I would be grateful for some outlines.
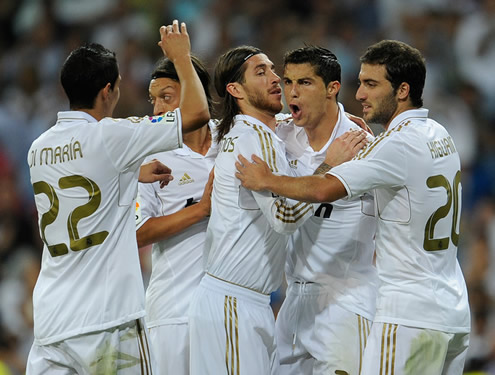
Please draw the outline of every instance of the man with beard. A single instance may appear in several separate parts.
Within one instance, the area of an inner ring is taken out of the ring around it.
[[[206,272],[192,300],[189,313],[190,337],[191,374],[251,374],[264,375],[275,373],[278,365],[274,335],[274,316],[270,306],[270,294],[281,285],[289,234],[314,213],[311,204],[290,201],[267,192],[259,193],[242,188],[235,176],[235,162],[240,153],[259,153],[275,173],[290,174],[290,168],[286,158],[283,141],[275,135],[276,116],[282,109],[282,94],[279,77],[275,72],[273,64],[261,50],[246,45],[229,50],[219,58],[215,70],[215,87],[222,100],[223,113],[218,129],[219,152],[215,164],[215,176],[211,203],[212,209],[206,237]]]
[[[241,156],[236,166],[243,186],[257,191],[266,190],[299,200],[329,202],[346,197],[350,199],[374,190],[377,217],[376,256],[379,284],[376,313],[365,351],[361,374],[461,374],[469,342],[470,316],[465,282],[457,260],[461,206],[460,159],[452,139],[444,127],[428,117],[428,110],[423,108],[422,94],[426,76],[425,62],[419,51],[402,42],[385,40],[370,46],[361,58],[360,84],[355,97],[362,103],[364,119],[370,123],[381,123],[386,130],[349,162],[339,165],[324,175],[294,178],[273,175],[261,158],[253,156],[253,164]]]

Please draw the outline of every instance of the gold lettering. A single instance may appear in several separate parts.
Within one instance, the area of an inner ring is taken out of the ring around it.
[[[40,154],[40,165],[43,165],[43,155],[45,155],[45,164],[53,164],[53,152],[52,148],[43,148]]]
[[[436,157],[436,151],[434,147],[432,142],[427,142],[427,145],[430,150],[432,158],[435,159]]]
[[[67,144],[63,146],[62,153],[62,161],[65,162],[66,160],[65,158],[67,157],[67,161],[71,160],[69,145],[70,144]]]
[[[34,166],[36,166],[36,159],[37,149],[33,150],[31,150],[30,157],[30,161],[29,166],[30,168]]]
[[[445,156],[442,146],[442,144],[438,141],[434,141],[436,147],[438,152],[438,157],[442,157]]]
[[[431,153],[433,159],[450,155],[456,153],[457,151],[453,142],[452,138],[450,136],[445,138],[426,143]]]
[[[51,164],[50,165],[67,162],[79,158],[83,158],[83,154],[81,145],[79,141],[72,142],[74,141],[71,138],[71,142],[62,146],[58,146],[54,149],[50,147],[46,147],[41,150],[40,157],[40,165],[47,164],[45,165]],[[36,162],[37,150],[32,150],[31,153],[30,167],[36,166]]]
[[[76,152],[78,152],[80,158],[83,158],[82,148],[80,143],[79,141],[75,141],[73,145],[73,150],[72,155],[73,159],[76,159],[77,157]]]
[[[63,162],[62,157],[62,148],[59,146],[58,145],[55,149],[54,154],[54,163],[52,164],[56,164],[57,163],[57,159],[58,157],[59,163],[61,163]]]

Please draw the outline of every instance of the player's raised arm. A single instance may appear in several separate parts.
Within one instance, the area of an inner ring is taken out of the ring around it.
[[[164,26],[160,27],[160,33],[161,39],[159,45],[166,56],[173,62],[181,84],[181,94],[179,107],[181,111],[183,133],[186,133],[198,129],[208,121],[210,117],[207,100],[202,84],[192,64],[190,55],[191,49],[190,42],[185,23],[181,23],[180,28],[177,20],[174,20],[172,25]]]

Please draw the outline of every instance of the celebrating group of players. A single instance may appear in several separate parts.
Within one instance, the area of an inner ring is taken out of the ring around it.
[[[359,119],[347,115],[338,100],[341,77],[340,65],[334,53],[319,46],[305,46],[285,53],[282,79],[267,55],[253,46],[234,47],[219,57],[215,65],[214,86],[221,100],[219,120],[211,120],[210,78],[202,62],[192,55],[185,23],[160,27],[160,46],[165,56],[155,67],[149,87],[153,117],[112,119],[112,113],[119,98],[120,77],[115,54],[94,43],[73,50],[62,67],[61,80],[72,110],[59,113],[57,123],[32,143],[28,158],[44,247],[41,271],[33,294],[35,339],[28,359],[27,374],[364,374],[461,374],[469,342],[470,316],[465,283],[457,259],[461,205],[460,161],[455,145],[445,128],[430,118],[421,100],[426,74],[425,62],[419,51],[400,41],[384,40],[369,47],[362,56],[356,99],[362,103],[364,121],[383,125],[385,131],[374,138]],[[145,296],[139,263],[138,246],[152,244],[152,274]],[[269,295],[280,287],[285,273],[288,292],[275,322]],[[282,115],[282,93],[291,113]]]

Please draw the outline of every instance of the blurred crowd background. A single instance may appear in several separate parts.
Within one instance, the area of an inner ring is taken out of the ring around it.
[[[68,104],[59,82],[59,68],[71,50],[88,41],[97,42],[116,52],[122,76],[121,98],[114,115],[118,117],[151,114],[147,91],[150,73],[161,52],[158,46],[159,26],[178,19],[187,23],[194,53],[204,60],[212,74],[216,58],[228,48],[244,44],[260,47],[280,69],[284,52],[307,43],[325,46],[337,55],[342,66],[342,90],[339,98],[348,112],[361,116],[361,107],[354,98],[359,70],[359,57],[368,45],[382,39],[399,39],[417,47],[427,60],[427,86],[424,93],[425,107],[430,109],[430,115],[448,128],[460,153],[463,170],[463,210],[461,236],[458,256],[468,284],[472,313],[473,330],[466,370],[495,375],[495,322],[494,318],[495,278],[495,0],[215,0],[0,0],[0,375],[15,375],[23,373],[28,352],[32,342],[32,312],[31,295],[39,270],[42,247],[39,237],[27,163],[27,151],[32,141],[55,122],[58,110],[68,110]],[[146,281],[150,271],[149,255],[142,249],[142,269]],[[275,310],[283,298],[282,291],[272,298]]]

